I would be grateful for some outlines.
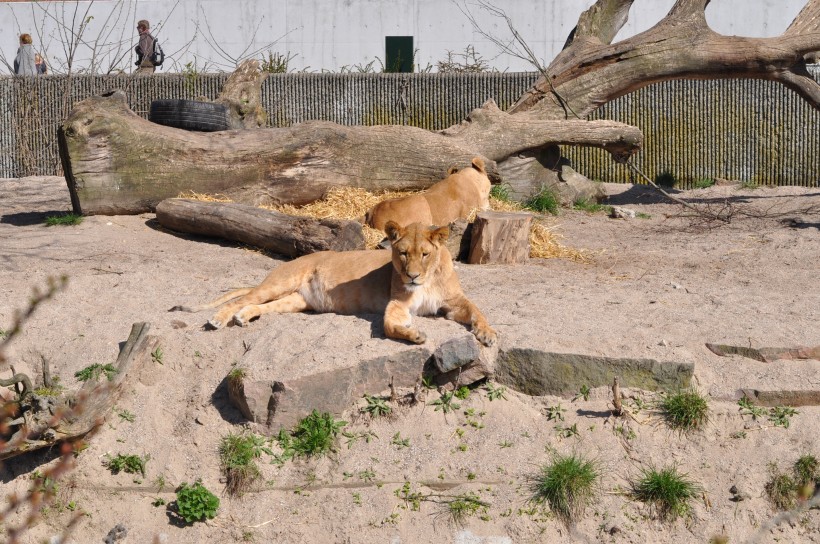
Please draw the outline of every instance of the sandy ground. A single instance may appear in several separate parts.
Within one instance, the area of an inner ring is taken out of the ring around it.
[[[705,429],[684,436],[670,430],[651,408],[658,395],[637,390],[628,404],[637,417],[627,421],[610,416],[608,388],[593,389],[588,399],[528,396],[507,390],[505,399],[491,400],[482,388],[475,389],[457,410],[446,415],[429,404],[439,396],[430,390],[424,403],[395,408],[391,417],[372,420],[352,408],[342,416],[353,434],[375,433],[376,439],[344,444],[331,456],[276,464],[265,454],[259,461],[264,480],[241,499],[227,497],[217,455],[221,438],[242,431],[245,420],[228,402],[224,376],[236,365],[252,362],[257,378],[278,379],[351,365],[359,360],[408,347],[384,338],[377,316],[269,315],[244,328],[203,331],[208,314],[167,313],[170,306],[209,300],[227,289],[256,284],[279,260],[231,243],[171,233],[160,228],[152,215],[86,218],[78,227],[45,227],[43,217],[70,209],[67,191],[61,178],[0,179],[0,326],[9,329],[14,309],[24,307],[34,286],[43,286],[48,276],[67,274],[69,287],[39,309],[7,351],[14,366],[37,377],[43,356],[67,388],[78,386],[74,373],[90,364],[113,362],[133,323],[148,321],[163,350],[163,364],[150,364],[130,383],[116,408],[135,415],[132,422],[113,415],[90,439],[72,471],[60,484],[58,499],[22,540],[39,543],[60,532],[74,510],[84,512],[69,541],[99,543],[118,522],[129,530],[125,542],[217,542],[342,543],[708,542],[714,535],[727,534],[732,542],[820,542],[820,513],[817,509],[778,519],[764,492],[771,462],[786,471],[801,454],[820,455],[820,407],[800,406],[787,428],[741,415],[737,403],[740,388],[820,391],[820,363],[816,360],[760,362],[740,357],[718,357],[705,348],[706,342],[762,347],[820,346],[820,189],[714,187],[681,195],[716,207],[731,201],[737,214],[730,225],[708,225],[638,187],[607,185],[612,202],[650,216],[626,220],[568,210],[553,221],[566,246],[587,250],[588,261],[534,260],[524,266],[457,266],[465,291],[498,330],[501,347],[525,346],[562,352],[695,363],[696,388],[709,398],[710,419]],[[547,510],[532,506],[531,479],[554,453],[580,453],[596,461],[600,471],[597,499],[571,532]],[[643,468],[675,465],[704,489],[689,518],[669,523],[655,520],[650,509],[625,493]],[[174,500],[176,485],[198,479],[222,498],[217,518],[206,523],[181,526],[154,499]],[[32,473],[54,463],[55,451],[15,458],[2,465],[2,495],[29,488]],[[111,473],[102,463],[107,453],[149,456],[146,477]],[[447,508],[453,497],[476,492],[488,507],[457,522]],[[439,319],[420,319],[431,345],[465,331],[458,325]],[[398,496],[405,482],[424,497],[417,510]],[[548,421],[547,408],[562,405],[563,422]],[[10,513],[9,525],[17,526],[28,512],[22,507]],[[733,484],[750,497],[742,502],[731,501]],[[575,425],[578,435],[566,437],[558,430]]]

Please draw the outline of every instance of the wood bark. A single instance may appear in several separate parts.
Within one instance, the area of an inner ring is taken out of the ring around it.
[[[468,262],[472,264],[513,264],[524,263],[529,260],[529,236],[532,219],[532,214],[519,212],[504,212],[484,211],[477,214],[471,233],[471,241]]]
[[[151,350],[158,340],[148,335],[149,327],[148,323],[135,323],[125,344],[121,350],[115,364],[116,372],[110,381],[86,381],[79,391],[60,399],[63,404],[53,415],[49,411],[39,412],[33,409],[26,412],[26,420],[0,448],[0,460],[45,447],[50,447],[59,442],[76,440],[86,435],[104,422],[117,402],[128,380],[150,356]]]
[[[507,116],[490,100],[459,125],[438,133],[407,126],[343,126],[328,122],[305,122],[292,127],[200,133],[154,124],[137,116],[127,106],[124,93],[117,91],[103,96],[93,97],[76,104],[59,132],[61,153],[75,213],[91,214],[132,214],[152,211],[160,201],[187,191],[223,194],[235,202],[253,205],[290,203],[299,205],[320,199],[332,185],[360,187],[373,191],[424,189],[445,176],[449,166],[467,166],[475,155],[484,157],[491,180],[501,181],[494,160],[531,148],[564,143],[602,147],[620,159],[638,150],[643,136],[636,127],[609,121],[545,121],[529,115]]]
[[[628,12],[634,0],[599,0],[582,14],[564,49],[545,70],[544,74],[507,112],[515,114],[536,110],[541,118],[560,119],[585,118],[598,107],[616,98],[651,84],[674,79],[713,79],[752,78],[778,81],[795,91],[816,108],[820,108],[820,86],[806,70],[806,56],[820,49],[820,0],[809,0],[785,32],[777,38],[752,38],[722,35],[713,31],[706,22],[705,10],[711,0],[677,0],[665,17],[649,30],[616,43],[611,42],[627,20]]]
[[[294,257],[324,250],[344,251],[365,248],[364,237],[361,224],[355,221],[326,219],[319,220],[308,217],[300,217],[240,204],[219,202],[206,202],[187,199],[168,199],[161,202],[156,208],[157,219],[162,226],[176,231],[218,237],[243,243],[269,250],[279,254]]]

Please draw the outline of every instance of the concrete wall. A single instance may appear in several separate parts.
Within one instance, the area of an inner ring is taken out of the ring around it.
[[[290,70],[324,71],[358,70],[369,65],[378,72],[385,59],[384,36],[397,35],[414,36],[417,66],[422,68],[446,59],[448,50],[459,55],[470,45],[492,67],[504,71],[529,71],[533,66],[500,50],[476,30],[462,10],[470,9],[481,28],[505,41],[510,35],[506,22],[471,1],[457,0],[119,0],[31,2],[0,2],[0,72],[10,73],[21,31],[33,35],[36,48],[44,52],[55,72],[65,72],[65,56],[60,22],[78,29],[81,21],[88,21],[82,37],[93,45],[79,46],[75,59],[75,71],[96,63],[95,71],[104,73],[112,69],[133,70],[136,20],[148,18],[168,57],[163,71],[180,71],[190,62],[199,72],[231,71],[239,58],[260,57],[268,51],[291,55]],[[547,65],[558,52],[580,15],[594,0],[491,0],[491,4],[503,9],[537,56]],[[805,0],[713,0],[707,10],[707,19],[714,30],[724,34],[767,37],[781,34],[805,4]],[[616,39],[624,39],[650,27],[666,14],[675,0],[635,0],[628,22]]]

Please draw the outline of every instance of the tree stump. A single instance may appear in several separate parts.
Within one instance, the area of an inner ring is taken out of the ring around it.
[[[470,251],[468,260],[469,264],[514,264],[527,262],[529,258],[529,235],[532,218],[532,214],[519,212],[504,212],[484,211],[478,213],[472,229]]]
[[[228,202],[211,202],[176,198],[164,200],[157,205],[156,212],[157,219],[162,226],[176,231],[218,237],[251,245],[292,257],[325,250],[345,251],[365,248],[362,227],[358,222],[349,220],[321,219],[289,215],[246,205]]]

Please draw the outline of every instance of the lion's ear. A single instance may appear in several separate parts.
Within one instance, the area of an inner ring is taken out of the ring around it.
[[[485,166],[485,164],[482,158],[478,157],[474,157],[472,160],[472,167],[479,171],[479,172],[486,173]]]
[[[452,166],[448,169],[447,174],[448,176],[457,173],[459,170],[460,169],[456,166]]]
[[[449,226],[442,227],[434,227],[430,229],[429,239],[433,242],[440,244],[443,244],[448,239],[449,235]]]
[[[400,226],[394,221],[390,220],[385,225],[384,230],[388,237],[391,242],[395,242],[396,240],[400,239],[402,234]]]

